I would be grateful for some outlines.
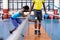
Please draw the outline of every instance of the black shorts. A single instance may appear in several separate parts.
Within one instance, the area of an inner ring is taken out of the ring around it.
[[[40,23],[42,19],[42,10],[34,10],[34,16],[38,18],[37,19]]]

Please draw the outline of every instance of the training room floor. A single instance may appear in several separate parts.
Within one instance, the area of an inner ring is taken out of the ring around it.
[[[34,35],[34,27],[33,23],[30,23],[29,31],[28,30],[27,28],[26,34],[24,38],[24,40],[29,40],[27,39],[32,40],[41,40],[39,39],[44,40],[42,39],[47,40],[47,39],[50,40],[60,40],[60,34],[59,36],[60,32],[59,29],[60,31],[60,21],[56,20],[52,20],[52,22],[51,24],[51,20],[43,20],[42,23],[41,32],[41,36],[39,37],[36,36],[38,35]],[[9,31],[14,28],[11,22],[9,21],[11,20],[6,20],[8,21],[0,21],[0,38],[4,38],[2,39],[6,40],[10,35]],[[29,36],[28,33],[28,31],[29,32]],[[46,33],[45,31],[46,29]],[[24,31],[24,30],[23,29],[23,31]]]
[[[51,39],[47,34],[43,28],[41,26],[41,35],[39,36],[34,34],[34,24],[30,24],[30,26],[28,30],[26,32],[26,36],[25,34],[24,40],[51,40]]]
[[[27,39],[31,40],[29,39],[34,40],[60,40],[60,35],[59,37],[60,31],[59,32],[60,28],[60,20],[59,22],[60,19],[53,19],[55,20],[47,19],[49,20],[44,20],[40,23],[42,24],[41,31],[41,36],[39,37],[36,36],[38,35],[34,35],[34,24],[31,23],[30,26],[29,31],[26,32],[25,40],[29,40]],[[29,35],[26,34],[29,32]]]

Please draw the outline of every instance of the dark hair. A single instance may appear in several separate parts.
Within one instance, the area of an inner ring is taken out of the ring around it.
[[[25,11],[26,10],[29,10],[29,6],[27,5],[23,7]]]

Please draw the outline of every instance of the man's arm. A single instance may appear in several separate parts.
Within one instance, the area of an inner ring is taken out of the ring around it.
[[[34,6],[34,2],[33,1],[30,11],[29,9],[30,14]]]
[[[45,4],[43,1],[43,5],[45,13],[46,13],[46,9]]]
[[[31,10],[31,12],[34,6],[34,3],[32,3]]]

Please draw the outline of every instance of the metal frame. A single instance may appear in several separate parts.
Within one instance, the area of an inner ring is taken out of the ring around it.
[[[46,0],[49,1],[44,3],[48,3],[48,12],[50,10],[54,10],[54,4],[54,0]],[[52,7],[53,7],[52,9],[50,4],[51,3],[53,4]]]
[[[14,2],[15,0],[11,0],[13,1],[8,3],[10,4],[11,3],[12,4],[12,8],[9,8],[9,10],[19,10],[23,7],[23,3],[24,3],[25,3],[26,6],[28,3],[30,3],[28,6],[32,7],[31,6],[32,0],[29,0],[31,2],[29,2],[28,1],[28,0],[26,0],[25,1],[26,2],[22,2],[24,1],[23,0],[18,1],[18,0],[15,2]],[[50,3],[53,3],[53,9],[51,8],[49,7],[51,6],[48,6],[48,9],[46,10],[53,10],[54,9],[54,4],[54,0],[46,0],[49,1],[44,3],[48,3],[48,5],[50,5]],[[14,8],[14,4],[15,5],[14,3],[15,3],[18,5],[16,7],[18,8]],[[20,9],[18,4],[21,3],[21,7]],[[20,3],[20,1],[21,1],[21,2]]]
[[[9,5],[8,4],[9,10],[19,10],[23,7],[23,3],[26,3],[27,6],[28,3],[30,3],[29,7],[30,6],[31,7],[32,0],[29,0],[31,2],[29,2],[28,1],[28,0],[26,0],[25,0],[26,2],[23,2],[23,0],[20,1],[22,2],[20,2],[17,0],[18,1],[14,2],[16,0],[12,0],[12,2],[9,2],[9,0],[8,1]],[[52,3],[53,3],[53,9],[50,8],[50,5],[47,10],[54,10],[54,0],[49,1],[51,0],[46,0],[49,2],[44,2],[49,4]],[[2,6],[1,6],[3,2],[2,1],[2,0],[0,2],[0,12],[2,10]],[[16,3],[17,5],[17,8],[14,8],[14,4],[15,5],[14,3]],[[21,4],[21,8],[18,7],[19,6],[18,3],[22,3]],[[10,3],[11,3],[12,7],[12,8],[9,7]],[[60,2],[59,1],[59,3],[60,3]]]
[[[60,0],[59,1],[59,8],[60,6]]]
[[[3,3],[2,0],[0,2],[0,11],[3,9],[2,4]]]

